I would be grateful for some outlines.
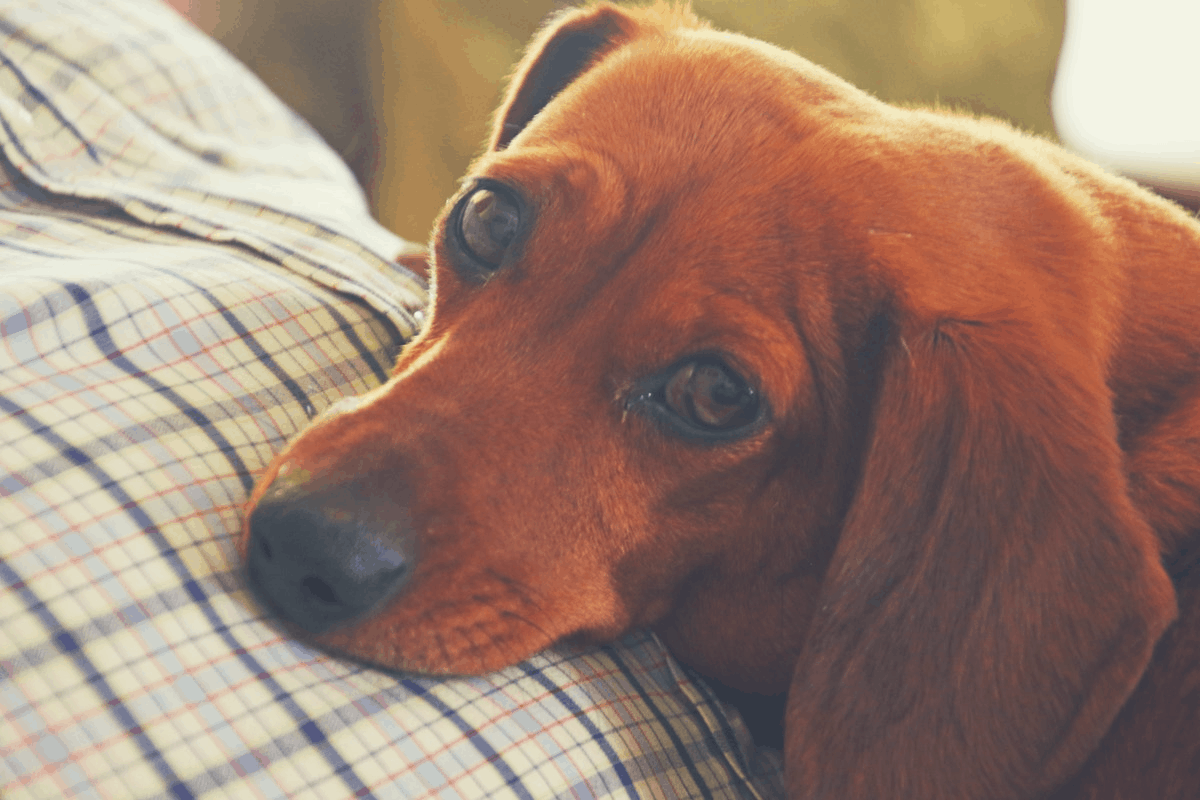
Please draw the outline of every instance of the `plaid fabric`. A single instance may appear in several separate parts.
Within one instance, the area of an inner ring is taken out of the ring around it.
[[[383,673],[310,651],[273,630],[244,590],[232,538],[254,476],[295,432],[330,403],[383,382],[398,347],[418,326],[424,286],[392,261],[405,244],[373,224],[349,173],[312,133],[233,60],[167,9],[149,0],[8,0],[0,6],[0,582],[0,795],[6,798],[551,797],[780,797],[779,754],[752,748],[742,725],[644,633],[609,648],[553,650],[483,679],[437,680]]]

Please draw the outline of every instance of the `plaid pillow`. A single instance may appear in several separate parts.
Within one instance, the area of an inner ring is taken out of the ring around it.
[[[232,538],[254,476],[307,420],[341,397],[385,381],[397,349],[418,327],[425,287],[392,260],[405,244],[374,224],[348,172],[318,139],[239,65],[165,7],[149,0],[9,1],[0,10],[0,581],[0,792],[5,798],[60,797],[760,797],[782,796],[778,753],[753,749],[742,726],[647,633],[606,648],[558,648],[485,678],[440,680],[385,673],[319,654],[283,637],[262,618],[243,587]]]

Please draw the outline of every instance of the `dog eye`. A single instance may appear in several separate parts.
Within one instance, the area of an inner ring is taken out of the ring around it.
[[[627,407],[647,414],[680,435],[703,440],[722,440],[742,435],[749,426],[762,418],[762,405],[758,393],[745,379],[723,361],[715,356],[698,356],[680,363],[666,373],[650,379],[629,399]]]
[[[672,374],[663,389],[664,402],[674,413],[702,430],[727,431],[741,427],[753,421],[757,415],[758,402],[756,393],[741,377],[716,360],[705,359],[686,363]]]
[[[457,219],[457,233],[459,242],[466,253],[481,266],[494,270],[500,266],[508,249],[516,237],[520,224],[520,209],[514,199],[501,189],[481,188],[468,195],[462,202]]]

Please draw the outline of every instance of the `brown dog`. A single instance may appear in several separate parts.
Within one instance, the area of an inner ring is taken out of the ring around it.
[[[243,541],[252,583],[263,602],[325,646],[377,664],[432,673],[479,673],[509,664],[566,637],[606,641],[636,626],[652,626],[684,663],[737,689],[787,695],[785,759],[792,798],[871,798],[1196,797],[1200,781],[1200,568],[1200,224],[1179,209],[1052,146],[997,123],[885,105],[796,56],[744,37],[711,31],[682,9],[623,10],[606,5],[561,13],[530,47],[499,114],[489,147],[439,221],[432,242],[436,298],[427,330],[405,350],[388,384],[325,415],[272,464],[255,491]]]

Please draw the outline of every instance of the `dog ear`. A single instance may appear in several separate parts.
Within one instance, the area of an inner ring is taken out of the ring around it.
[[[637,26],[629,13],[611,5],[601,5],[587,9],[568,9],[553,16],[529,45],[525,56],[517,67],[505,99],[497,115],[489,145],[490,150],[503,150],[535,115],[569,84],[589,68],[607,51],[628,39]]]
[[[529,46],[512,79],[505,100],[497,114],[489,144],[489,151],[505,150],[516,135],[558,94],[615,48],[638,37],[683,28],[704,28],[708,26],[683,5],[671,6],[664,3],[644,8],[623,8],[604,2],[586,8],[566,10],[552,16]]]
[[[1128,499],[1109,395],[1096,357],[1047,326],[1008,321],[945,320],[921,325],[897,322],[886,346],[862,469],[790,689],[785,733],[790,797],[834,798],[1008,798],[1041,796],[1079,767],[1139,680],[1156,641],[1175,613],[1174,591],[1161,565],[1153,534]]]

